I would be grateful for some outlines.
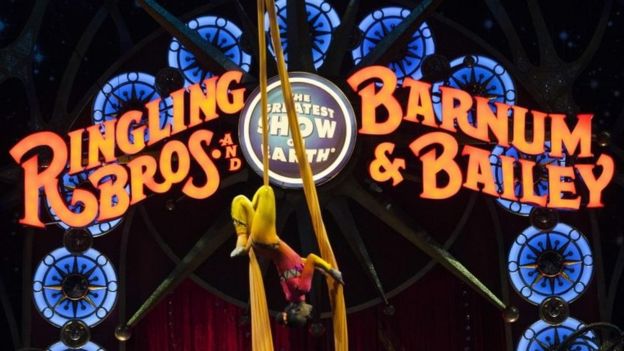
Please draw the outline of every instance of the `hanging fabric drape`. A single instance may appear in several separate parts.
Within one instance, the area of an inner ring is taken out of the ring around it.
[[[249,278],[252,345],[252,351],[274,351],[273,342],[268,309],[262,274],[252,246],[249,251]],[[268,170],[269,170],[268,149],[268,132],[267,128],[268,124],[267,107],[266,103],[267,97],[266,49],[264,50],[266,43],[264,32],[264,0],[257,0],[257,7],[258,30],[259,56],[259,80],[261,95],[261,110],[263,137],[262,149],[263,159],[263,181],[264,185],[269,185]]]
[[[274,0],[266,0],[266,6],[268,14],[271,39],[276,56],[279,75],[292,138],[297,158],[305,196],[313,227],[317,240],[322,258],[329,262],[334,268],[339,269],[330,244],[322,218],[318,197],[311,169],[307,158],[300,131],[287,70],[282,49]],[[332,311],[335,351],[348,351],[348,338],[346,318],[346,310],[343,291],[343,286],[327,276],[326,278]],[[265,124],[263,131],[263,137],[268,138]],[[265,110],[263,110],[263,124],[267,121]],[[266,46],[261,45],[259,51],[264,51]],[[266,110],[266,100],[262,100],[262,104]],[[263,29],[264,25],[260,26],[259,22],[259,34]],[[269,168],[265,168],[265,178]],[[269,158],[265,149],[265,158]]]
[[[265,3],[269,19],[269,24],[273,48],[276,53],[278,69],[292,137],[303,183],[304,192],[321,255],[326,260],[334,267],[338,268],[323,222],[317,194],[310,166],[307,160],[295,110],[292,94],[280,39],[274,0],[257,0],[259,56],[259,65],[263,143],[262,147],[263,155],[263,185],[269,185],[268,132],[266,55],[266,41],[264,35],[264,21]],[[249,269],[251,317],[252,327],[252,350],[257,351],[273,350],[272,338],[265,293],[261,272],[252,247],[249,253],[250,263]],[[327,282],[332,309],[335,350],[340,351],[348,351],[348,340],[345,303],[342,285],[328,277]]]

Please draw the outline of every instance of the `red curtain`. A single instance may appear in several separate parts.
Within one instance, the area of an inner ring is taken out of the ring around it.
[[[391,300],[396,312],[391,317],[383,313],[383,306],[372,307],[349,315],[350,350],[412,350],[425,351],[504,350],[503,324],[499,312],[443,269],[434,267],[426,276]],[[136,329],[129,350],[167,351],[180,350],[250,350],[250,327],[244,320],[244,310],[220,299],[187,280],[151,312]],[[332,350],[330,322],[323,321],[327,330],[323,336],[311,336],[307,329],[291,329],[273,324],[273,330],[275,350]]]

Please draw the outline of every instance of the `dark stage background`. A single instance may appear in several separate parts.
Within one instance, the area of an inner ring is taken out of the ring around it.
[[[42,350],[59,340],[59,330],[48,324],[35,309],[32,296],[33,271],[46,254],[62,245],[63,230],[52,224],[43,231],[20,226],[17,222],[22,210],[22,176],[7,152],[20,139],[36,130],[48,129],[63,133],[90,124],[90,106],[100,83],[121,72],[139,70],[155,74],[166,65],[166,51],[171,38],[134,0],[104,1],[59,0],[55,1],[0,0],[0,303],[0,350]],[[383,303],[344,238],[335,234],[339,227],[329,210],[326,220],[336,255],[345,275],[347,299],[354,311],[349,316],[350,350],[498,351],[514,349],[524,330],[539,318],[537,308],[525,301],[511,288],[505,269],[508,250],[516,236],[530,224],[529,220],[506,212],[485,195],[464,191],[446,202],[420,200],[418,186],[404,184],[398,188],[373,183],[366,172],[374,146],[383,139],[361,137],[349,171],[336,182],[358,185],[387,209],[402,214],[408,223],[422,227],[434,240],[442,244],[496,294],[520,309],[520,321],[510,326],[504,323],[500,311],[348,197],[339,195],[331,185],[321,187],[321,200],[349,207],[384,284],[393,312]],[[604,192],[605,209],[561,213],[561,219],[587,235],[595,256],[596,272],[585,294],[571,305],[571,315],[586,323],[606,321],[624,328],[624,282],[620,279],[624,262],[624,207],[622,163],[624,156],[624,0],[561,1],[446,0],[425,18],[435,35],[437,50],[449,58],[472,53],[505,59],[516,83],[518,105],[558,112],[594,112],[595,145],[616,159],[616,178]],[[226,219],[230,199],[239,192],[250,196],[261,180],[247,168],[233,186],[203,202],[175,202],[176,194],[154,196],[127,213],[121,226],[94,241],[94,247],[111,259],[121,283],[116,309],[100,324],[91,329],[92,340],[108,350],[248,350],[250,343],[247,291],[246,260],[229,260],[228,253],[234,246],[234,235],[140,322],[127,344],[120,343],[112,336],[116,326],[134,312],[209,227]],[[254,1],[185,1],[163,0],[158,2],[183,21],[209,12],[237,20],[245,13],[255,24]],[[317,314],[314,326],[327,329],[318,336],[306,329],[292,330],[273,325],[276,350],[332,350],[330,323]],[[334,1],[330,1],[341,17],[348,3],[360,3],[355,22],[382,5],[412,7],[420,2],[409,0],[365,1]],[[285,237],[304,253],[317,250],[301,241],[296,228],[302,224],[301,209],[296,206],[285,224]],[[276,311],[283,304],[271,266],[266,278],[270,307]],[[349,53],[334,73],[325,75],[346,91],[345,79],[352,66]],[[327,311],[324,283],[317,279],[315,298],[322,313]],[[278,201],[301,204],[300,195],[280,191]],[[235,131],[236,118],[214,128]],[[407,127],[396,134],[409,137],[415,130]],[[531,14],[531,6],[542,14],[544,23]]]

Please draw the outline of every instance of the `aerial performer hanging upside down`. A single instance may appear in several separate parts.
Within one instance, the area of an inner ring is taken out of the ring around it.
[[[320,257],[311,253],[305,259],[299,255],[283,241],[282,242],[276,232],[276,212],[274,192],[271,187],[266,185],[259,188],[251,201],[246,196],[238,195],[233,199],[231,213],[237,237],[236,247],[231,253],[231,257],[245,255],[251,247],[257,255],[270,260],[274,263],[280,278],[280,283],[286,299],[289,303],[283,312],[278,315],[278,322],[290,326],[303,326],[311,318],[312,306],[305,302],[305,294],[310,291],[315,268],[324,274],[330,276],[340,284],[344,284],[341,273]]]

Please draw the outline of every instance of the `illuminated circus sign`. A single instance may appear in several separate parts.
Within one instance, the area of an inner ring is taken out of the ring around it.
[[[594,163],[580,163],[582,159],[592,160],[595,156],[591,147],[591,120],[593,116],[589,114],[579,114],[573,128],[569,127],[563,114],[551,114],[496,102],[493,108],[489,98],[473,96],[462,90],[449,87],[439,87],[441,104],[440,122],[436,119],[430,84],[406,77],[402,85],[408,95],[406,107],[395,96],[397,76],[387,67],[371,66],[358,71],[348,79],[348,84],[361,96],[361,134],[382,135],[392,134],[403,122],[421,124],[438,130],[419,137],[410,143],[409,150],[422,161],[423,198],[438,199],[448,198],[464,187],[508,200],[534,204],[544,207],[571,209],[580,209],[581,200],[575,180],[579,180],[588,192],[587,207],[600,207],[602,192],[614,176],[614,161],[609,155],[601,154]],[[446,132],[461,133],[475,140],[514,148],[526,155],[546,155],[554,159],[576,154],[579,163],[570,166],[559,165],[555,162],[539,165],[535,161],[499,154],[500,174],[491,171],[490,151],[466,144],[460,151],[458,141]],[[402,181],[401,169],[405,169],[405,159],[391,159],[394,142],[379,144],[370,168],[371,176],[378,181],[392,180],[395,186]],[[533,186],[542,177],[548,178],[548,194],[537,194]],[[460,155],[467,158],[466,171],[462,172],[456,158]],[[447,182],[440,182],[439,176],[446,178]],[[527,125],[533,125],[532,131],[527,130]],[[386,117],[378,119],[380,112]],[[495,176],[501,177],[498,185]],[[518,182],[522,191],[518,193]]]
[[[349,102],[342,92],[331,82],[317,75],[301,72],[289,73],[293,93],[293,97],[303,139],[316,184],[322,184],[336,175],[349,160],[355,144],[356,134],[355,115]],[[285,106],[278,76],[274,77],[268,84],[268,110],[270,177],[273,182],[284,187],[302,187],[302,181],[299,174],[299,169],[289,129]],[[260,174],[262,173],[262,155],[261,147],[262,133],[260,101],[260,92],[258,88],[251,95],[241,114],[239,125],[239,138],[242,150],[253,169]]]
[[[360,69],[346,81],[359,97],[359,134],[364,135],[385,135],[389,140],[378,144],[370,160],[369,170],[372,178],[379,182],[402,183],[407,161],[395,155],[395,147],[406,147],[392,140],[392,134],[403,124],[423,125],[427,132],[416,137],[407,146],[412,155],[422,162],[422,198],[448,199],[464,187],[509,201],[556,208],[577,209],[583,204],[588,207],[601,207],[602,192],[614,175],[614,161],[607,155],[594,155],[591,143],[591,114],[578,114],[574,123],[568,124],[565,115],[541,112],[490,100],[452,87],[435,87],[439,92],[439,108],[432,102],[432,85],[407,77],[397,89],[397,77],[391,69],[379,65]],[[164,193],[179,183],[183,193],[194,199],[206,199],[217,191],[221,176],[215,160],[231,157],[235,149],[230,134],[215,136],[207,123],[225,115],[241,114],[239,125],[240,142],[250,165],[258,171],[261,167],[258,98],[254,92],[245,107],[245,89],[239,86],[242,72],[230,71],[171,93],[172,117],[166,124],[161,121],[161,98],[145,103],[145,111],[133,110],[90,127],[69,132],[65,138],[49,131],[38,132],[23,138],[9,152],[24,170],[24,213],[20,223],[41,227],[39,193],[43,192],[53,213],[63,222],[72,227],[82,227],[122,216],[130,206],[144,200],[147,192]],[[351,105],[335,85],[315,75],[295,73],[292,79],[299,120],[317,184],[331,179],[348,161],[355,142],[355,121]],[[299,186],[297,168],[291,152],[279,90],[279,83],[275,80],[269,87],[270,156],[273,181],[287,187]],[[76,174],[90,171],[85,181],[89,187],[75,187],[69,199],[60,192],[59,182],[63,174]],[[516,150],[516,154],[492,151],[468,144],[461,149],[455,135],[460,133],[474,140]],[[541,163],[519,154],[531,156],[546,155],[552,161],[575,155],[576,162],[570,166],[557,162]],[[536,191],[535,186],[542,178],[547,180],[547,191]],[[41,147],[50,148],[51,155],[48,160],[36,152]],[[231,162],[228,171],[237,171],[241,163]],[[204,175],[191,174],[192,167],[199,167]],[[156,143],[161,146],[159,151],[152,151]],[[408,98],[396,98],[399,91]]]

